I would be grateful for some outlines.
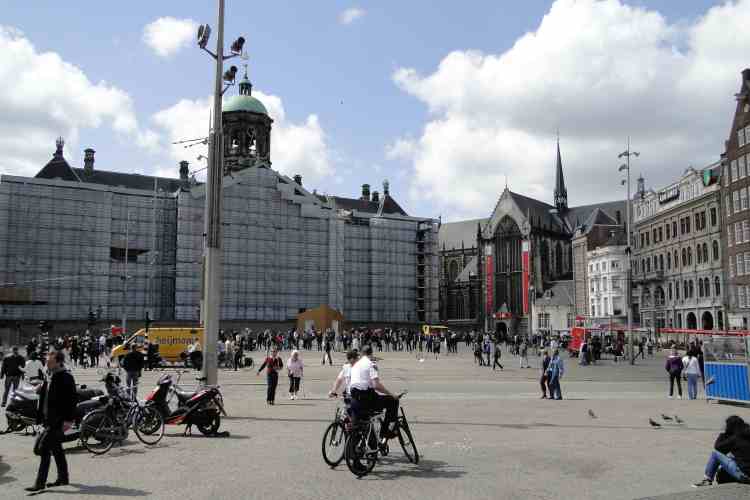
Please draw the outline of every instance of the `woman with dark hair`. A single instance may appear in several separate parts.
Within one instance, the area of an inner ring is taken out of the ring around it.
[[[718,436],[714,446],[715,450],[711,454],[705,470],[705,478],[700,482],[693,485],[695,487],[700,487],[712,485],[720,466],[724,476],[728,476],[736,482],[750,483],[750,427],[741,417],[732,415],[726,419],[725,431]]]

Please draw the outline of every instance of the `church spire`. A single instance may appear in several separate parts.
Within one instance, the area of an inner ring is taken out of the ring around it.
[[[567,197],[567,192],[564,181],[559,140],[559,133],[558,131],[557,144],[557,157],[554,194],[554,204],[558,211],[558,213],[562,213],[568,210]]]

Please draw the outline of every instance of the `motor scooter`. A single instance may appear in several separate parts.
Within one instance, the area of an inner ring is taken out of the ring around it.
[[[10,401],[6,409],[7,428],[5,432],[18,432],[23,430],[27,432],[31,428],[31,434],[36,436],[37,428],[37,409],[39,397],[37,391],[43,382],[40,378],[32,378],[10,394]],[[64,425],[64,442],[76,441],[80,435],[80,423],[84,416],[93,410],[104,406],[109,399],[102,390],[89,388],[85,385],[81,385],[76,388],[78,400],[73,421]],[[114,374],[108,374],[104,381],[108,392],[115,390],[120,381]]]
[[[164,374],[157,382],[157,386],[145,397],[146,401],[151,401],[162,415],[166,425],[187,425],[183,435],[191,435],[192,426],[195,425],[201,433],[207,436],[216,434],[220,426],[222,414],[227,416],[223,405],[223,397],[218,386],[210,386],[200,385],[195,392],[182,390],[177,385],[170,374]],[[170,395],[177,399],[177,408],[173,410],[169,406]],[[201,383],[205,382],[205,378],[195,378]]]

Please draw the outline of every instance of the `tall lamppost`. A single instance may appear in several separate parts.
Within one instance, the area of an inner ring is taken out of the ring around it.
[[[126,217],[125,240],[124,271],[123,274],[123,305],[122,328],[122,333],[123,339],[127,338],[127,327],[128,305],[128,282],[129,278],[128,273],[129,249],[129,231],[131,212],[129,209]]]
[[[630,160],[631,156],[639,157],[640,153],[630,150],[630,139],[628,136],[627,149],[618,155],[618,158],[626,157],[626,163],[620,166],[618,170],[621,172],[626,170],[626,189],[627,193],[626,204],[626,236],[627,240],[626,249],[627,262],[626,279],[627,328],[629,337],[630,355],[630,362],[632,366],[635,362],[635,357],[633,336],[632,329],[632,296],[631,285],[632,281],[631,236],[630,228],[631,220],[631,205],[630,182]]]
[[[212,56],[216,63],[215,68],[213,111],[213,127],[209,132],[208,170],[207,168],[204,232],[202,317],[203,323],[205,344],[203,348],[204,359],[202,369],[207,384],[217,384],[218,370],[216,350],[220,320],[222,283],[222,265],[221,232],[223,164],[222,97],[225,91],[233,84],[237,70],[236,66],[231,66],[229,70],[223,71],[223,61],[240,55],[245,41],[244,37],[239,37],[231,46],[231,55],[224,55],[224,0],[218,0],[217,31],[216,52],[211,52],[207,47],[211,32],[209,25],[201,25],[198,30],[197,37],[198,46]]]

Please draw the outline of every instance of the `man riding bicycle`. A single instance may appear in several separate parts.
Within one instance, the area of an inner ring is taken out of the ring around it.
[[[385,418],[381,430],[381,438],[386,440],[396,437],[393,427],[397,419],[398,399],[380,381],[377,365],[370,359],[373,353],[371,345],[367,345],[362,349],[363,356],[351,367],[351,378],[350,389],[354,414],[358,416],[368,412],[386,410]]]

